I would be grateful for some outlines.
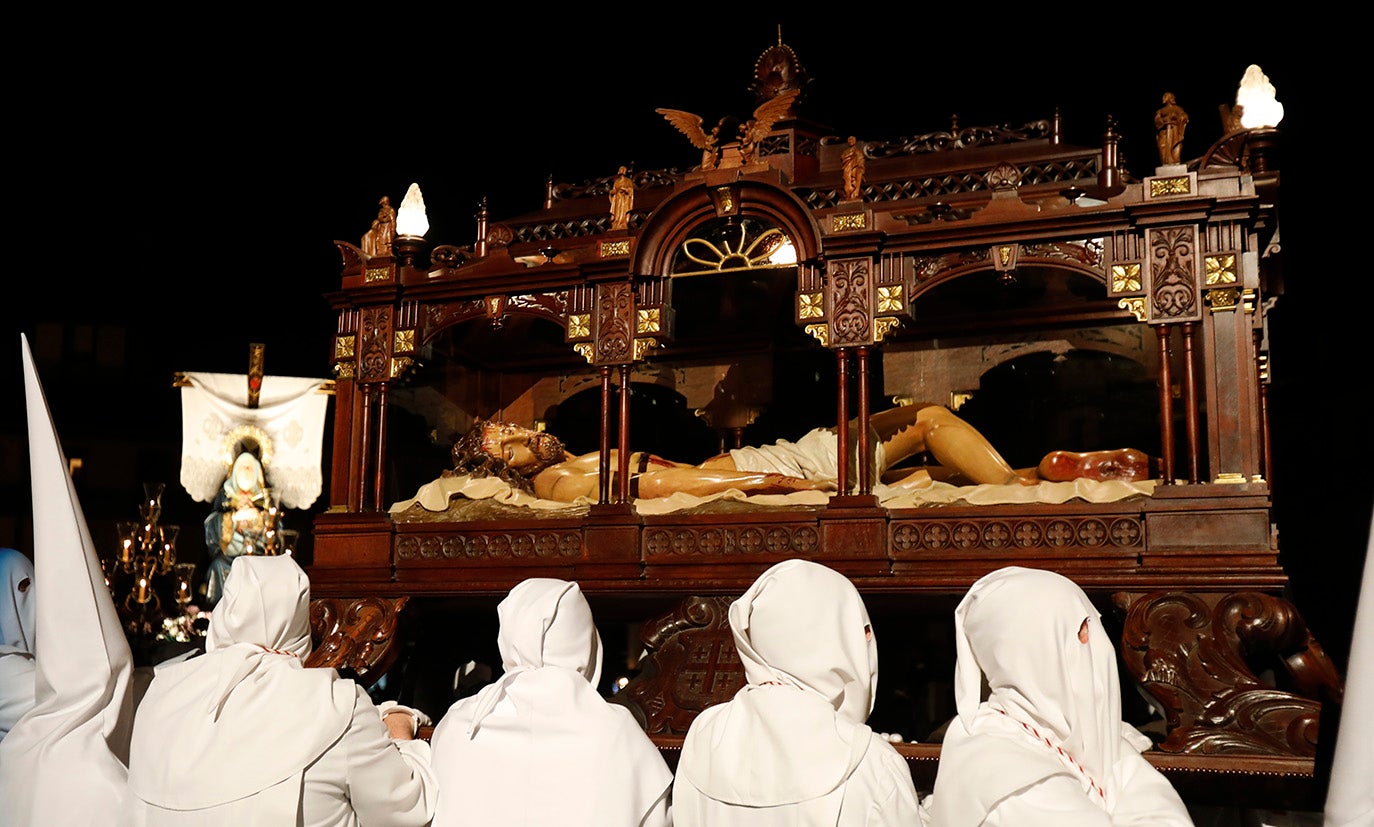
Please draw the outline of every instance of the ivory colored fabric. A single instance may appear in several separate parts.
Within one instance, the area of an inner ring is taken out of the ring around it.
[[[933,794],[928,800],[932,827],[1137,825],[1192,826],[1186,807],[1167,780],[1140,755],[1150,741],[1121,719],[1121,701],[1116,652],[1091,601],[1074,582],[1051,571],[1007,566],[977,580],[955,611],[956,663],[954,682],[957,716],[946,732]],[[980,701],[983,677],[990,688],[989,700]],[[1078,632],[1086,619],[1088,639],[1081,643]]]
[[[1371,532],[1354,621],[1354,630],[1348,662],[1343,705],[1336,741],[1328,793],[1324,808],[1324,824],[1328,827],[1374,827],[1374,785],[1369,782],[1374,776],[1374,524]]]
[[[429,768],[430,748],[422,741],[390,741],[378,711],[362,687],[327,668],[304,668],[300,662],[310,653],[309,580],[291,556],[241,556],[234,561],[222,598],[211,616],[204,655],[158,670],[140,704],[132,738],[129,773],[138,825],[388,825],[414,827],[428,823],[433,814],[438,786]]]
[[[729,609],[729,623],[748,681],[730,701],[707,708],[693,722],[684,741],[673,790],[675,820],[679,826],[791,825],[914,825],[923,823],[920,804],[904,758],[865,724],[874,704],[878,677],[877,648],[868,614],[859,593],[846,577],[815,562],[793,559],[770,567]]]
[[[34,530],[34,705],[0,742],[0,823],[8,827],[120,824],[128,794],[126,760],[134,704],[131,690],[132,656],[104,578],[35,367],[27,339],[21,336],[27,409]]]
[[[517,585],[499,604],[498,647],[503,660],[504,675],[474,695],[456,702],[441,719],[431,739],[442,792],[434,826],[479,825],[586,827],[666,827],[673,823],[669,799],[672,775],[660,753],[626,708],[606,701],[597,691],[602,663],[602,645],[588,605],[576,582],[534,577]]]
[[[321,494],[324,427],[329,396],[318,391],[325,380],[306,377],[263,376],[258,408],[247,407],[248,388],[246,375],[211,373],[185,373],[187,385],[182,388],[182,452],[180,482],[195,501],[210,502],[216,497],[234,456],[226,456],[225,438],[237,427],[250,426],[262,430],[272,442],[273,461],[266,471],[275,495],[287,508],[308,509]]]

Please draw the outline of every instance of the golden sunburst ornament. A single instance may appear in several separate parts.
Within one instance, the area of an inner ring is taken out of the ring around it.
[[[236,458],[243,448],[244,443],[251,442],[258,447],[260,464],[265,468],[271,464],[274,452],[271,438],[260,428],[254,425],[244,424],[233,428],[224,435],[221,442],[221,459],[226,469],[231,468]]]

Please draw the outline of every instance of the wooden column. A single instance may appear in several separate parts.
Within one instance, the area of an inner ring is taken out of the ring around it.
[[[619,365],[619,387],[620,391],[617,466],[617,483],[616,502],[625,503],[630,501],[629,443],[631,389],[631,365],[627,363]]]
[[[1173,484],[1175,478],[1174,469],[1174,435],[1172,417],[1172,381],[1170,340],[1173,326],[1166,324],[1156,327],[1158,348],[1161,449],[1161,476],[1165,485]]]
[[[858,456],[859,495],[868,495],[872,493],[874,469],[873,468],[869,408],[869,347],[861,346],[856,349],[857,358],[858,384],[857,450]]]
[[[1184,397],[1183,402],[1187,445],[1189,457],[1189,483],[1196,484],[1201,481],[1200,469],[1199,419],[1194,344],[1194,335],[1197,325],[1194,321],[1181,325],[1181,334],[1183,354],[1184,385],[1183,389]]]
[[[840,494],[849,494],[848,417],[848,403],[847,396],[848,380],[848,351],[844,348],[838,348],[835,352],[837,360],[837,448],[838,454],[837,489]]]

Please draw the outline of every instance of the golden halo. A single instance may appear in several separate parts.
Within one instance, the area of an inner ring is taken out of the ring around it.
[[[271,438],[261,429],[256,426],[244,424],[233,428],[224,435],[221,442],[221,459],[226,469],[231,468],[240,451],[243,450],[244,443],[254,443],[259,449],[259,460],[264,469],[271,464],[273,457],[273,446]]]

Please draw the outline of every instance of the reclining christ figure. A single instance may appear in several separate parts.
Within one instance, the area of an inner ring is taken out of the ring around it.
[[[1052,451],[1033,469],[1013,469],[980,432],[941,405],[926,404],[895,407],[870,416],[879,479],[888,486],[916,489],[927,485],[934,479],[965,484],[1036,484],[1042,481],[1065,481],[1081,478],[1135,482],[1150,478],[1148,455],[1132,448],[1082,452]],[[783,494],[806,490],[835,491],[837,487],[837,438],[834,429],[822,428],[810,431],[795,443],[784,440],[765,446],[733,449],[694,466],[638,451],[631,455],[632,489],[639,498],[665,497],[678,492],[704,497],[734,488],[746,494]],[[564,502],[598,498],[600,452],[573,455],[553,435],[518,425],[479,419],[452,447],[456,472],[476,477],[495,476],[539,498]],[[939,466],[902,469],[892,467],[921,452],[928,452]],[[611,449],[610,467],[617,466],[616,451]]]

